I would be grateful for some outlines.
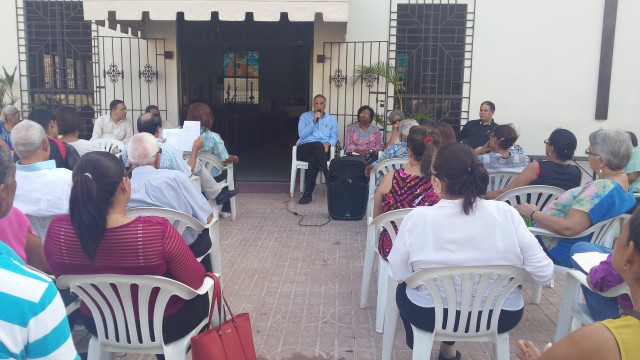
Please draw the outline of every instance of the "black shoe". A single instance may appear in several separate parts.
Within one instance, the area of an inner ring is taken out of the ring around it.
[[[215,201],[216,199],[216,204],[220,205],[225,203],[230,199],[235,196],[239,193],[239,189],[229,190],[225,188],[224,188],[218,196],[216,196]]]
[[[311,193],[304,193],[301,198],[300,198],[298,203],[303,205],[308,204],[311,202],[312,202],[312,198]]]

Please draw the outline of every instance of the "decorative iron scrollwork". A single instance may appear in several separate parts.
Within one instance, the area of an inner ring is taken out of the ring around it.
[[[124,71],[120,71],[117,65],[113,64],[110,64],[108,70],[103,70],[103,77],[107,77],[108,76],[111,82],[114,83],[118,82],[118,78],[120,77],[124,80]]]
[[[362,76],[362,80],[366,87],[371,88],[378,82],[378,76],[371,73],[367,73]]]
[[[329,77],[329,80],[336,88],[340,88],[346,80],[347,76],[343,73],[341,69],[336,69],[334,73],[334,75]]]
[[[154,70],[152,65],[148,64],[145,64],[142,71],[139,71],[139,79],[145,78],[144,79],[145,82],[149,83],[153,82],[153,78],[158,79],[158,72]]]

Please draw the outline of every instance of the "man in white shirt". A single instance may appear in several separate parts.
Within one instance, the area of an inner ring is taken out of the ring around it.
[[[67,214],[69,207],[69,199],[72,182],[72,171],[64,168],[56,168],[55,160],[49,160],[50,146],[43,128],[38,123],[28,120],[24,120],[13,128],[11,138],[14,150],[20,159],[16,165],[17,169],[16,174],[17,187],[14,204],[17,208],[27,215],[42,217]]]
[[[110,114],[101,116],[96,119],[91,140],[102,138],[112,138],[127,143],[133,135],[133,129],[131,119],[126,118],[127,110],[126,106],[122,100],[115,99],[110,104]]]

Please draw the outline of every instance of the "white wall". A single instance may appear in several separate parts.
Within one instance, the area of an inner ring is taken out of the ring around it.
[[[496,105],[495,119],[499,123],[515,122],[520,126],[521,136],[518,142],[530,154],[543,154],[543,141],[556,127],[564,127],[575,133],[578,139],[577,156],[588,146],[588,134],[601,127],[632,130],[640,133],[637,110],[634,105],[640,98],[640,45],[638,41],[637,15],[640,11],[640,2],[632,0],[619,1],[609,113],[609,119],[604,121],[594,120],[604,1],[566,0],[562,1],[546,0],[531,1],[517,0],[477,0],[476,10],[471,93],[471,119],[477,118],[477,110],[482,101],[491,99]]]
[[[0,72],[3,65],[9,73],[13,71],[14,67],[18,66],[18,51],[16,15],[15,1],[6,0],[2,2],[1,8],[4,16],[1,22],[0,20],[0,34],[2,34],[2,46],[0,52]],[[20,81],[19,70],[16,70],[15,80],[13,90],[15,96],[21,96],[18,82]],[[21,102],[19,101],[16,106],[21,107]]]
[[[389,15],[390,5],[389,0],[350,0],[349,5],[349,21],[347,25],[346,37],[346,41],[387,41],[389,37]]]

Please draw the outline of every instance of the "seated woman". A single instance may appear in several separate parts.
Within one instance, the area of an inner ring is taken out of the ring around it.
[[[545,153],[549,160],[541,161],[535,160],[525,167],[523,171],[504,188],[487,192],[486,199],[494,199],[506,191],[523,186],[534,185],[545,185],[559,187],[565,190],[568,190],[579,186],[581,181],[581,172],[578,166],[568,163],[572,160],[577,144],[577,140],[574,134],[566,129],[558,128],[552,132],[548,139],[544,141],[545,147]]]
[[[56,117],[56,121],[58,125],[58,133],[63,136],[58,139],[74,147],[80,156],[84,155],[86,153],[94,151],[99,151],[100,149],[96,143],[83,139],[79,139],[80,132],[84,126],[79,114],[77,113],[75,109],[68,107],[62,107],[57,110]]]
[[[438,133],[435,129],[424,126],[418,126],[411,129],[407,138],[409,161],[404,167],[386,174],[375,192],[373,214],[374,218],[388,211],[407,208],[415,208],[419,206],[429,206],[437,203],[439,199],[433,190],[431,182],[431,162],[436,149],[440,144],[440,138]],[[380,235],[378,246],[379,253],[385,260],[392,248],[392,242],[388,233],[385,228]]]
[[[596,223],[621,215],[630,209],[636,203],[633,194],[629,192],[629,184],[624,169],[630,158],[632,147],[628,135],[622,131],[600,129],[589,135],[589,147],[585,150],[590,168],[598,175],[597,179],[584,185],[570,190],[560,195],[556,200],[545,206],[543,210],[537,211],[536,205],[526,204],[515,205],[519,213],[535,222],[535,226],[543,228],[561,236],[574,236],[584,231]],[[570,249],[575,243],[583,241],[590,241],[590,235],[574,239],[552,238],[541,239],[549,255],[555,263],[567,267],[571,267]]]
[[[419,269],[458,266],[514,265],[522,267],[528,271],[536,282],[541,284],[548,283],[553,278],[553,264],[543,251],[535,238],[528,230],[521,216],[506,203],[482,199],[490,178],[471,147],[464,144],[447,144],[438,149],[432,162],[431,179],[434,190],[441,200],[433,206],[415,208],[403,221],[389,257],[389,276],[397,281],[402,281],[408,276]],[[396,297],[397,305],[407,333],[407,344],[412,348],[413,338],[411,324],[425,331],[433,331],[435,323],[434,302],[427,289],[410,289],[402,282],[397,289]],[[516,288],[505,300],[498,322],[498,332],[502,333],[513,329],[519,322],[523,314],[524,303],[520,289]],[[460,353],[455,351],[453,342],[442,342],[439,359],[460,359]]]
[[[229,154],[219,134],[213,132],[214,118],[210,107],[204,103],[197,102],[192,104],[189,108],[187,116],[187,120],[200,122],[201,129],[204,145],[200,151],[202,153],[210,153],[216,156],[224,164],[235,164],[239,162],[238,156]],[[226,218],[232,215],[230,204],[228,200],[237,194],[240,190],[236,189],[230,191],[225,187],[218,196],[223,200],[218,203],[223,204],[220,215],[221,217]],[[227,171],[212,167],[211,174],[217,182],[224,181],[227,177]]]
[[[382,141],[382,134],[377,125],[372,123],[375,115],[373,109],[366,104],[358,109],[358,121],[347,128],[345,135],[345,151],[347,154],[356,153],[368,159],[377,159],[377,153],[383,149],[384,145]]]
[[[489,173],[496,172],[521,172],[529,162],[529,157],[515,151],[511,152],[510,149],[518,138],[515,129],[508,125],[499,125],[493,131],[489,138],[489,141],[484,145],[475,149],[475,150],[484,166]]]
[[[73,184],[70,197],[70,213],[53,219],[48,230],[45,243],[45,254],[53,274],[57,276],[72,274],[112,274],[157,275],[174,279],[196,290],[201,286],[205,277],[205,269],[196,259],[176,229],[164,218],[153,216],[131,218],[126,215],[126,205],[131,195],[131,184],[122,163],[116,156],[106,152],[92,152],[81,157],[73,172]],[[187,301],[174,297],[170,299],[166,309],[163,325],[164,342],[169,343],[186,335],[208,315],[209,307],[207,293]],[[80,317],[89,332],[96,335],[95,324],[88,308],[82,304]]]
[[[517,356],[519,360],[550,360],[554,359],[573,360],[626,360],[637,359],[640,352],[640,343],[637,338],[640,331],[640,271],[640,209],[636,209],[630,219],[624,226],[623,232],[614,245],[612,259],[613,268],[618,272],[630,288],[631,299],[633,300],[633,310],[625,312],[617,318],[594,323],[584,326],[570,334],[549,348],[543,353],[530,341],[519,340]]]

